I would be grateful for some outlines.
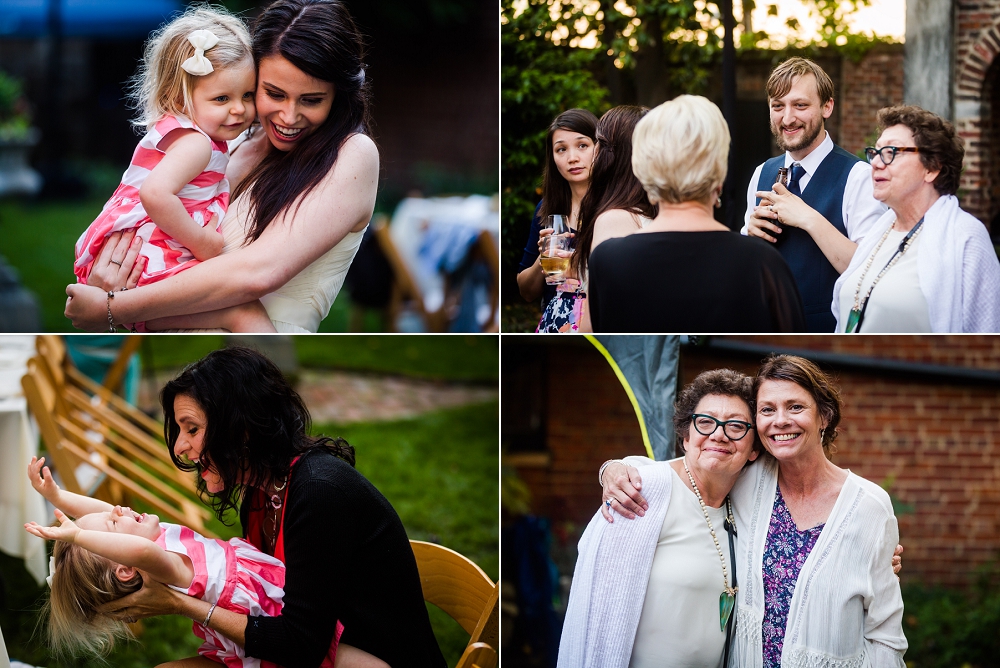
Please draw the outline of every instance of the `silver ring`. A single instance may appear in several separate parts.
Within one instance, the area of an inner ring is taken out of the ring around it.
[[[768,208],[769,211],[773,213],[774,212],[774,208],[773,205],[769,205]]]
[[[610,499],[605,501],[605,504],[608,509],[610,509],[612,504],[612,500]]]
[[[122,262],[117,262],[112,259],[110,262],[119,266],[122,266]]]

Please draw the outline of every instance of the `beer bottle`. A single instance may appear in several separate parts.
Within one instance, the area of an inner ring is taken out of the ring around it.
[[[782,167],[778,169],[778,174],[775,180],[776,185],[779,183],[788,188],[789,174],[790,170],[786,167]],[[775,219],[770,220],[781,229],[782,233],[775,236],[777,244],[782,242],[786,236],[786,231],[783,225]]]

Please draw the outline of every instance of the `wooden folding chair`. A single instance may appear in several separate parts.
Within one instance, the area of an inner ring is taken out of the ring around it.
[[[40,355],[29,360],[22,384],[29,408],[36,419],[51,463],[59,473],[64,488],[75,493],[93,496],[114,504],[130,505],[130,498],[141,499],[167,520],[186,525],[207,536],[216,537],[204,525],[213,515],[198,498],[194,477],[175,468],[162,441],[155,438],[162,430],[157,423],[102,386],[95,383],[72,367],[58,364],[58,349],[46,349],[47,358]],[[98,476],[85,485],[84,471],[96,472]]]
[[[497,661],[499,587],[473,562],[457,552],[436,544],[410,540],[416,560],[425,600],[442,609],[460,624],[470,635],[470,640],[456,668],[495,668]]]

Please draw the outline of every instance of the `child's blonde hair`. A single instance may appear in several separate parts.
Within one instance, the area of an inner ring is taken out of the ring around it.
[[[97,611],[98,607],[139,590],[142,586],[142,579],[138,572],[129,580],[123,583],[115,574],[116,563],[73,544],[56,541],[54,551],[55,568],[52,575],[50,596],[43,609],[48,618],[48,635],[49,645],[57,656],[106,655],[118,640],[133,637],[127,625]]]
[[[246,62],[253,66],[250,34],[242,20],[220,7],[203,5],[192,7],[176,18],[153,33],[146,44],[143,59],[137,72],[131,81],[129,95],[138,114],[132,123],[147,130],[166,115],[179,115],[190,116],[191,94],[197,76],[190,74],[181,67],[182,63],[195,54],[195,48],[187,38],[194,30],[208,30],[218,38],[218,43],[203,53],[217,71]]]

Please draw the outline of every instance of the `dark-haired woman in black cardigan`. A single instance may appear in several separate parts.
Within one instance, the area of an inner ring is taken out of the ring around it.
[[[252,350],[237,347],[214,351],[166,384],[161,394],[167,443],[177,468],[199,472],[199,489],[208,493],[220,520],[227,510],[239,508],[246,541],[286,562],[284,606],[279,617],[250,617],[216,607],[207,626],[243,646],[247,655],[290,668],[319,667],[332,643],[338,620],[345,626],[335,662],[338,668],[369,666],[423,666],[439,668],[445,663],[429,623],[413,551],[398,515],[377,489],[354,468],[354,449],[342,439],[308,436],[310,417],[306,407],[271,360]],[[123,619],[136,619],[159,614],[179,614],[203,623],[211,604],[149,581],[142,590],[105,607]],[[182,666],[217,665],[200,657],[165,665]]]

